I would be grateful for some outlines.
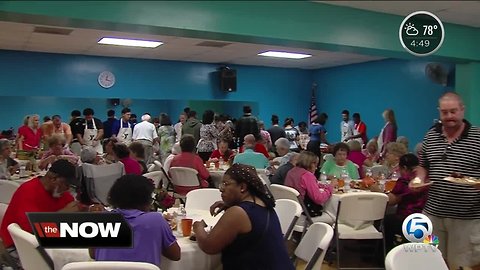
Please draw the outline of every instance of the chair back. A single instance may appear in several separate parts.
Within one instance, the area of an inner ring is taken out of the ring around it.
[[[386,194],[374,192],[359,192],[357,193],[350,193],[342,195],[338,202],[337,220],[341,223],[346,220],[353,221],[371,221],[383,219],[384,217],[388,201],[388,197]]]
[[[108,205],[107,199],[110,189],[118,178],[119,178],[125,174],[124,165],[120,162],[110,164],[102,165],[97,165],[85,163],[82,166],[83,175],[85,178],[86,189],[88,194],[92,200],[103,204],[104,205]]]
[[[419,243],[407,243],[396,246],[388,253],[385,259],[385,266],[386,270],[400,270],[423,269],[448,270],[448,267],[443,258],[441,251],[437,248],[429,244]]]
[[[198,177],[197,178],[198,171],[194,169],[185,167],[171,167],[169,171],[171,178],[172,184],[175,186],[193,187],[200,186],[200,183]]]
[[[300,197],[300,193],[295,189],[291,187],[286,186],[277,184],[273,184],[269,187],[273,196],[276,200],[281,199],[287,199],[292,200],[300,204],[302,208],[303,212],[306,217],[306,219],[309,224],[313,223],[312,219],[303,201]]]
[[[92,269],[99,270],[161,270],[158,266],[148,263],[142,262],[137,262],[115,261],[92,261],[88,262],[75,262],[67,264],[61,270],[94,270]]]
[[[161,171],[151,171],[153,172],[149,172],[142,175],[145,177],[151,179],[154,183],[155,188],[160,187],[162,187],[158,185],[160,184],[163,177],[163,172]]]
[[[171,179],[165,169],[163,165],[160,161],[156,160],[154,162],[154,170],[157,170],[162,172],[163,174],[162,180],[166,180],[164,181],[163,182],[163,187],[167,189],[168,190],[170,186],[171,188],[172,182],[171,184]]]
[[[261,169],[257,168],[257,170],[256,168],[257,174],[262,182],[264,183],[262,184],[269,186],[271,184],[270,180],[267,175],[267,170],[265,169]]]
[[[0,203],[0,225],[3,221],[3,218],[8,207],[8,204],[2,203]]]
[[[331,226],[325,223],[320,222],[316,222],[311,225],[295,250],[295,256],[307,262],[306,270],[315,269],[321,269],[324,257],[328,248],[333,237],[334,232]]]
[[[13,195],[20,185],[21,184],[8,180],[0,180],[0,203],[2,203],[9,204],[11,199]]]
[[[186,195],[186,202],[185,207],[187,210],[192,209],[196,209],[205,210],[209,211],[211,205],[217,201],[222,201],[221,194],[219,189],[211,188],[203,188],[201,189],[197,189],[189,191]]]
[[[282,231],[285,237],[283,238],[288,239],[293,228],[297,221],[300,217],[302,212],[302,207],[298,202],[288,199],[278,199],[276,201],[275,210],[279,219]]]
[[[8,226],[8,230],[12,238],[18,253],[23,269],[28,270],[53,270],[53,262],[50,257],[45,251],[42,247],[40,247],[34,235],[31,234],[21,229],[19,225],[15,223],[13,223]]]

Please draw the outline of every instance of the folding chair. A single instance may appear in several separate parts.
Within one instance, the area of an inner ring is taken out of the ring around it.
[[[142,175],[145,177],[151,179],[154,183],[155,188],[159,187],[163,187],[161,185],[161,181],[163,177],[163,172],[159,171],[151,171],[153,172],[149,172]]]
[[[197,175],[198,171],[194,169],[185,167],[171,167],[169,171],[171,177],[171,181],[173,185],[174,197],[181,199],[183,201],[185,201],[186,195],[190,190],[197,189],[201,187],[200,182]]]
[[[209,211],[211,205],[217,201],[222,201],[221,194],[219,189],[211,188],[200,188],[202,189],[197,189],[189,191],[186,195],[186,203],[185,207],[187,211],[190,209],[196,209],[205,210]]]
[[[400,270],[423,269],[448,270],[449,269],[442,256],[441,250],[429,244],[419,243],[406,243],[397,246],[388,253],[385,259],[385,264],[386,270]]]
[[[171,181],[171,179],[168,174],[165,170],[161,162],[157,160],[154,161],[155,169],[156,170],[158,170],[162,172],[163,174],[162,182],[162,186],[168,191],[173,191],[173,185]],[[163,180],[167,179],[166,184]]]
[[[137,262],[115,261],[94,261],[90,262],[76,262],[70,263],[61,268],[64,270],[120,270],[161,270],[158,266],[148,263],[142,262]]]
[[[104,205],[109,205],[107,200],[110,189],[118,178],[119,178],[125,174],[124,165],[120,162],[115,163],[104,165],[95,165],[86,163],[82,164],[83,176],[85,180],[86,188],[87,192],[91,199],[100,203]]]
[[[388,196],[382,193],[366,192],[360,193],[350,193],[342,195],[338,203],[338,209],[335,224],[335,233],[337,253],[337,269],[359,269],[358,267],[354,268],[341,268],[340,261],[340,240],[344,240],[351,239],[360,240],[375,239],[382,240],[384,258],[386,253],[385,240],[383,226],[383,221],[385,214],[388,201]],[[380,221],[379,229],[376,228],[373,223],[375,221]],[[373,268],[369,267],[368,269],[385,269],[383,268]]]
[[[297,247],[294,252],[295,256],[307,262],[305,270],[320,269],[322,268],[322,264],[327,250],[333,237],[334,232],[331,226],[325,223],[319,222],[314,222],[309,228]]]
[[[288,199],[279,199],[275,201],[276,205],[275,206],[275,210],[279,219],[282,231],[285,240],[288,240],[293,229],[297,221],[300,217],[302,212],[302,207],[298,202]]]
[[[13,240],[19,256],[22,266],[24,270],[53,270],[54,266],[53,262],[51,258],[45,250],[40,246],[35,237],[35,236],[21,229],[19,225],[15,223],[11,223],[7,228]]]

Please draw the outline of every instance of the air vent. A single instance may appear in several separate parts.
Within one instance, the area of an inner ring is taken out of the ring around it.
[[[204,41],[197,44],[195,45],[197,46],[212,47],[221,48],[231,44],[233,43],[222,42],[210,41]]]
[[[36,33],[49,34],[64,35],[68,35],[74,30],[72,29],[58,28],[46,27],[40,26],[36,26],[33,32]]]

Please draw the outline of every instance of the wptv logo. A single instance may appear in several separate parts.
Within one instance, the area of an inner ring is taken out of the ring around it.
[[[132,247],[132,232],[131,228],[120,213],[100,213],[26,213],[29,219],[34,233],[41,247],[51,248],[75,248],[98,247]]]
[[[425,214],[415,213],[408,216],[403,222],[402,227],[402,231],[405,238],[409,241],[413,243],[418,243],[418,245],[405,245],[404,248],[406,252],[421,252],[419,251],[430,252],[428,251],[436,252],[438,247],[439,241],[437,236],[433,235],[433,226],[431,221]]]

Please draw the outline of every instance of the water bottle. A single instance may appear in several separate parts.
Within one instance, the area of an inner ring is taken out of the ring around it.
[[[391,180],[396,181],[398,180],[399,176],[397,171],[394,171],[391,176]]]
[[[365,176],[368,178],[372,178],[373,174],[371,168],[367,168],[366,171]]]
[[[327,184],[327,175],[325,171],[323,171],[322,173],[321,171],[320,178],[320,182],[323,184]]]
[[[342,169],[341,176],[341,177],[344,181],[344,191],[347,192],[350,190],[350,185],[351,179],[349,175],[347,170],[346,169]]]
[[[379,187],[382,192],[385,190],[386,178],[384,173],[381,173],[379,180]]]
[[[181,224],[182,219],[186,218],[187,215],[186,210],[183,204],[180,204],[179,209],[178,207],[177,220],[177,232],[180,234],[184,233],[182,231]]]

